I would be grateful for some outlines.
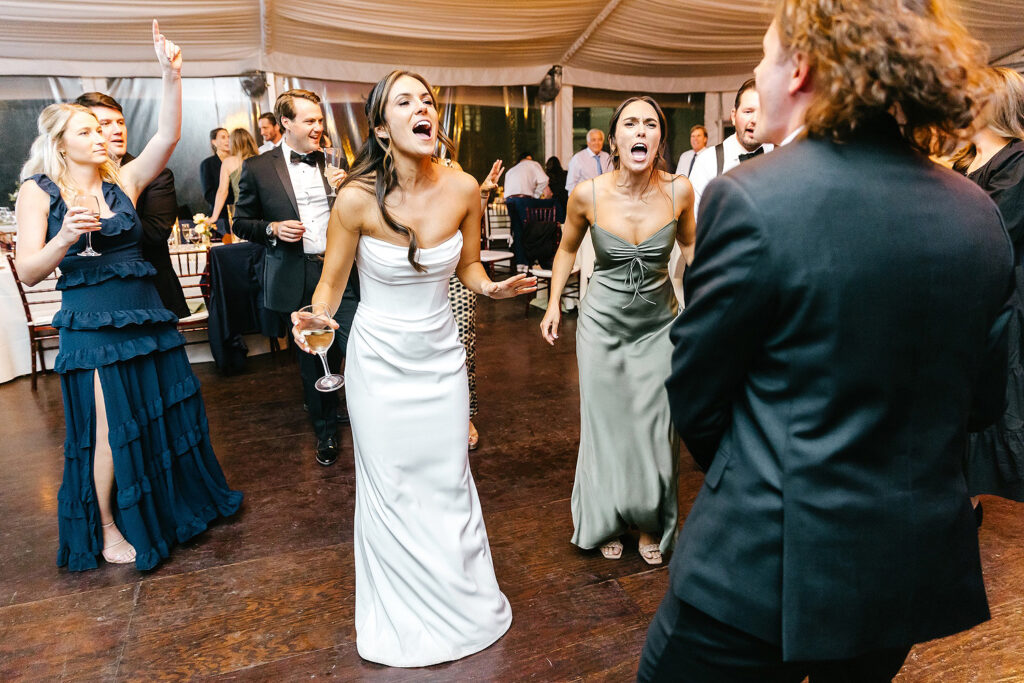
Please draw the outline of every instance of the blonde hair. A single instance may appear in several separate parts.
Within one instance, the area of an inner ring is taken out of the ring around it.
[[[989,90],[987,105],[975,123],[975,131],[978,126],[983,126],[1001,138],[1024,140],[1024,76],[1011,69],[1004,67],[991,67],[986,72],[986,78]],[[971,141],[949,159],[952,168],[965,174],[977,155],[977,146]]]
[[[84,113],[97,120],[91,110],[81,105],[66,103],[58,103],[47,106],[40,114],[37,123],[38,135],[31,145],[29,157],[19,173],[22,181],[33,175],[43,174],[55,183],[65,197],[73,197],[79,190],[72,177],[64,153],[60,149],[62,139],[73,116],[78,113]],[[117,163],[109,158],[98,167],[103,181],[121,186]]]
[[[983,114],[985,124],[992,132],[1001,137],[1019,140],[1024,140],[1024,76],[1010,68],[1004,67],[992,67],[988,72],[991,85],[988,107]]]
[[[984,102],[983,72],[987,55],[983,44],[970,37],[963,25],[952,17],[944,0],[779,0],[774,18],[783,48],[807,54],[813,74],[816,95],[804,118],[808,135],[840,142],[850,139],[861,125],[885,112],[895,112],[904,119],[904,138],[915,148],[927,152],[935,147],[948,150],[956,146]]]
[[[258,149],[254,138],[250,132],[243,128],[236,128],[230,132],[230,151],[231,155],[241,157],[243,160],[258,155]]]

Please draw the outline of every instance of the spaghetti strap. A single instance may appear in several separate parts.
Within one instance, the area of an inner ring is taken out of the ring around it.
[[[677,219],[677,215],[675,210],[674,193],[674,182],[678,176],[673,175],[670,183],[670,191],[672,206],[673,219]]]

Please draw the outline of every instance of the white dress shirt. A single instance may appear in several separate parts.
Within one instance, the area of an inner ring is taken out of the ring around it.
[[[588,148],[584,148],[571,158],[568,166],[566,188],[570,194],[578,183],[594,178],[613,169],[613,164],[610,154],[602,150],[596,155]],[[597,170],[600,165],[600,172]]]
[[[549,179],[541,165],[532,159],[524,159],[505,172],[504,196],[525,195],[536,198],[540,197],[544,189],[548,187]]]
[[[695,166],[695,158],[709,149],[708,147],[704,147],[700,152],[696,152],[692,149],[683,152],[680,156],[675,173],[678,175],[689,176],[691,169],[691,163]]]
[[[326,233],[330,210],[328,199],[323,177],[318,166],[290,160],[293,150],[283,141],[280,146],[287,165],[298,207],[300,220],[305,228],[302,240],[304,254],[323,254],[326,247]]]
[[[283,136],[275,143],[270,141],[266,141],[257,149],[260,154],[273,149],[282,144],[283,140]]]
[[[698,157],[689,176],[690,181],[694,191],[695,201],[694,206],[695,218],[697,217],[702,196],[707,186],[717,175],[717,154],[713,146],[708,146]],[[740,143],[735,134],[728,137],[723,144],[723,175],[739,165],[739,154],[748,152]],[[774,146],[769,143],[762,145],[766,153],[771,152]]]

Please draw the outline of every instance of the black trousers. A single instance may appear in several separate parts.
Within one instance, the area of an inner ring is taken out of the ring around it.
[[[529,197],[506,197],[505,202],[509,217],[513,241],[512,247],[514,254],[514,260],[517,265],[528,265],[523,237],[527,209],[535,205],[536,199]]]
[[[319,440],[337,437],[338,429],[337,413],[340,403],[339,392],[343,392],[344,388],[331,392],[319,392],[313,384],[324,375],[322,363],[317,355],[307,353],[296,347],[304,397],[314,432]],[[333,373],[340,373],[350,330],[358,302],[358,275],[354,265],[341,303],[334,317],[339,325],[334,342],[326,354],[329,367]],[[309,305],[322,272],[322,262],[306,260],[303,289],[302,306]],[[292,326],[289,320],[288,329]]]
[[[879,683],[891,681],[902,666],[910,650],[910,646],[867,653],[854,659],[805,662],[783,662],[781,648],[719,621],[681,600],[670,589],[660,606],[650,627],[639,666],[638,680],[644,682],[717,683],[800,683],[808,676],[810,683]]]

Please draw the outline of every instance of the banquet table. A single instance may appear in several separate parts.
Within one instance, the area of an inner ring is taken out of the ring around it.
[[[265,248],[250,241],[212,247],[209,253],[209,280],[210,284],[208,332],[211,352],[218,369],[228,375],[243,370],[249,350],[244,335],[257,333],[272,338],[284,336],[287,330],[281,315],[263,308],[262,274]]]
[[[192,267],[201,274],[181,276],[187,294],[189,289],[209,282],[208,321],[209,346],[193,344],[186,348],[191,362],[214,361],[219,369],[226,374],[241,371],[249,353],[265,353],[269,348],[265,337],[283,337],[287,331],[281,315],[262,309],[262,272],[265,250],[261,245],[245,242],[213,246],[208,253],[200,253],[195,257],[198,262]],[[0,257],[0,374],[0,384],[31,372],[31,356],[26,318],[17,285],[4,257]],[[56,349],[45,351],[45,366],[51,369]],[[195,246],[170,247],[172,252],[182,250],[195,251]],[[51,304],[45,313],[51,313],[59,308],[59,304]],[[177,270],[180,264],[176,259],[172,259]],[[187,338],[200,333],[187,333]]]

